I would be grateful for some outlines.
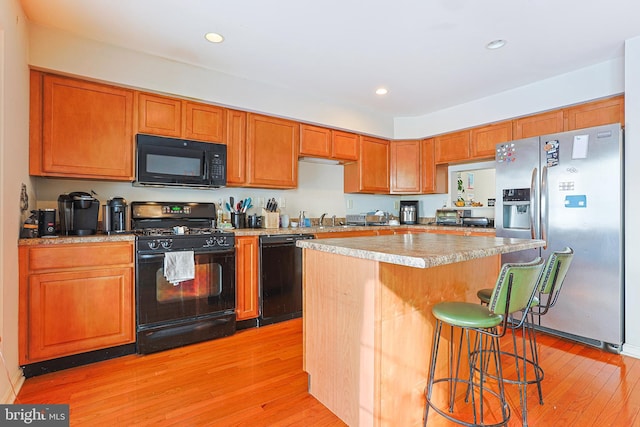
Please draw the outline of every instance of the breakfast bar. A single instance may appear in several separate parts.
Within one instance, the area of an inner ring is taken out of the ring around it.
[[[442,300],[477,301],[476,290],[493,286],[500,269],[500,254],[544,246],[544,241],[536,240],[420,233],[369,237],[308,240],[298,241],[296,245],[304,249],[304,305],[303,309],[304,347],[304,370],[309,374],[309,392],[350,426],[422,426],[424,396],[434,323],[431,307]]]

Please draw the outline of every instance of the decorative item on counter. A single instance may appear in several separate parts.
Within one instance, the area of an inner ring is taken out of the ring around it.
[[[30,215],[25,221],[22,229],[20,233],[20,238],[34,238],[38,237],[38,223],[37,216],[38,210],[32,210]]]
[[[284,228],[288,228],[289,226],[290,220],[289,215],[285,214],[282,214],[280,217],[281,227]]]

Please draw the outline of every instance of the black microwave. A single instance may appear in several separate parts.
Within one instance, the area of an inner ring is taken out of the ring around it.
[[[227,147],[223,144],[171,138],[142,134],[136,134],[136,180],[133,185],[168,186],[175,186],[209,188],[218,188],[226,185],[226,163]]]

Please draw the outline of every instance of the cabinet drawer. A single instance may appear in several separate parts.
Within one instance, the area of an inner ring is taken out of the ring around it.
[[[29,271],[33,271],[53,269],[63,269],[89,267],[98,265],[103,266],[129,264],[133,263],[133,243],[125,242],[117,243],[91,244],[48,245],[29,247],[28,252],[27,259]]]

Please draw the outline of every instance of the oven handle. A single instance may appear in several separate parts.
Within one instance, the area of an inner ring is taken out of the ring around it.
[[[165,251],[160,253],[138,253],[136,257],[140,260],[148,260],[164,258]],[[228,249],[230,250],[216,251],[194,251],[194,255],[204,254],[227,255],[235,255],[235,249]]]

